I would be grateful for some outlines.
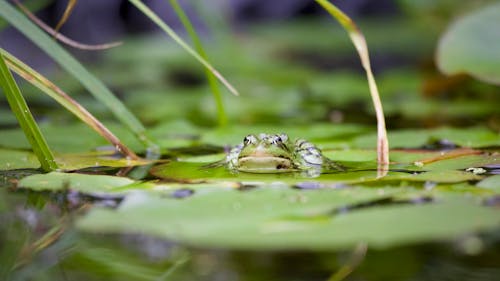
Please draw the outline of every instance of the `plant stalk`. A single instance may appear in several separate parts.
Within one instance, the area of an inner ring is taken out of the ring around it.
[[[21,93],[11,73],[8,68],[5,60],[3,54],[0,53],[0,86],[1,86],[9,104],[30,144],[41,165],[41,168],[46,172],[58,169],[58,167],[54,159],[52,152],[48,146],[46,141],[42,134],[31,113],[24,98]]]

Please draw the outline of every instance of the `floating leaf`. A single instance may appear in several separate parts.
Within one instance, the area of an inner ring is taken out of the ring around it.
[[[247,249],[310,249],[319,250],[344,249],[355,245],[360,242],[366,242],[370,248],[383,248],[396,245],[453,238],[471,232],[491,230],[499,226],[500,222],[497,210],[477,205],[473,200],[446,198],[436,203],[429,203],[422,205],[401,204],[382,206],[369,204],[389,197],[379,189],[350,188],[341,190],[328,190],[301,191],[277,188],[263,188],[246,192],[232,191],[211,192],[197,195],[181,200],[150,198],[139,202],[131,198],[128,204],[128,199],[116,210],[96,208],[77,222],[78,227],[86,231],[103,233],[114,232],[143,233],[201,247],[209,247]],[[364,208],[350,210],[349,206],[367,203]]]
[[[0,148],[0,170],[26,169],[29,168],[39,168],[40,164],[36,157],[33,153],[26,151],[14,150],[4,149]]]
[[[26,177],[19,181],[18,187],[22,188],[26,188],[38,191],[61,191],[69,189],[92,194],[119,194],[119,193],[112,191],[117,188],[132,184],[134,181],[130,179],[123,177],[100,175],[91,175],[72,173],[51,172],[47,174],[39,174]]]
[[[59,168],[63,170],[75,170],[93,167],[130,167],[144,165],[152,163],[148,160],[142,159],[129,159],[117,156],[113,151],[100,151],[98,152],[94,152],[75,154],[56,154],[56,160],[59,164]]]
[[[467,73],[482,81],[500,85],[500,3],[496,3],[484,7],[465,16],[453,23],[442,37],[438,46],[436,58],[437,64],[441,71],[449,75],[461,73]]]

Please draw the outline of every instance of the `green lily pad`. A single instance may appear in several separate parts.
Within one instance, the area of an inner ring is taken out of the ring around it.
[[[496,165],[500,164],[500,154],[496,153],[486,155],[469,155],[438,161],[432,163],[426,164],[422,167],[425,170],[437,170],[441,171],[446,170],[465,169],[469,168],[480,167],[488,165]]]
[[[34,154],[30,152],[17,150],[5,149],[0,148],[0,170],[26,169],[31,168],[39,168],[40,164],[38,160]]]
[[[240,172],[232,172],[224,167],[209,167],[205,162],[172,162],[164,164],[152,168],[151,173],[157,177],[180,182],[189,182],[193,183],[206,182],[214,183],[221,182],[236,182],[249,183],[255,185],[265,185],[265,183],[279,183],[283,185],[291,185],[306,181],[316,182],[333,185],[340,184],[360,184],[373,182],[394,181],[412,181],[416,182],[431,181],[447,183],[451,183],[472,180],[482,180],[482,176],[468,172],[442,168],[435,171],[423,171],[418,167],[411,165],[412,170],[400,171],[402,170],[399,166],[393,171],[389,171],[385,177],[379,178],[377,172],[375,162],[358,162],[351,164],[353,168],[347,168],[347,171],[327,171],[318,176],[312,177],[306,173],[302,172],[277,173],[271,174],[263,174]]]
[[[39,191],[47,191],[76,190],[84,193],[101,195],[112,194],[121,194],[114,189],[133,184],[133,180],[123,177],[100,175],[91,175],[72,173],[51,172],[47,174],[42,174],[32,175],[24,178],[19,181],[18,186],[20,188],[24,188]]]
[[[146,160],[142,159],[136,160],[132,160],[121,157],[116,156],[115,152],[103,151],[101,152],[93,152],[74,154],[56,154],[55,159],[59,166],[60,170],[75,170],[93,167],[130,167],[144,165],[151,163]]]
[[[484,7],[461,18],[451,25],[441,39],[438,46],[436,59],[437,64],[441,71],[447,74],[467,73],[480,80],[495,84],[500,85],[500,3],[496,3]]]
[[[500,218],[497,210],[477,205],[474,200],[452,198],[441,198],[439,202],[420,205],[400,204],[383,206],[377,205],[351,210],[345,207],[388,197],[390,193],[377,189],[356,188],[315,190],[307,192],[280,188],[263,188],[245,192],[233,191],[207,192],[180,200],[152,198],[143,198],[139,201],[130,196],[117,210],[96,208],[77,222],[77,226],[84,231],[103,233],[129,232],[134,233],[143,233],[201,247],[209,247],[243,249],[287,249],[304,249],[325,250],[349,248],[361,242],[368,243],[370,248],[383,248],[396,245],[448,239],[472,232],[492,230],[500,226]]]

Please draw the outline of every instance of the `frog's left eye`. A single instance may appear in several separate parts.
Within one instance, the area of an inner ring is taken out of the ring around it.
[[[257,138],[253,135],[247,135],[243,140],[244,145],[246,145],[253,144],[257,142]]]
[[[278,135],[282,142],[287,142],[288,140],[288,135],[284,133],[282,133]]]

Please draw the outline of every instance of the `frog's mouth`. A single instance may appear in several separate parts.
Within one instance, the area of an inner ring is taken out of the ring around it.
[[[238,170],[245,172],[262,173],[274,173],[289,172],[295,169],[291,160],[292,159],[282,157],[272,156],[246,156],[239,159],[239,164]]]

